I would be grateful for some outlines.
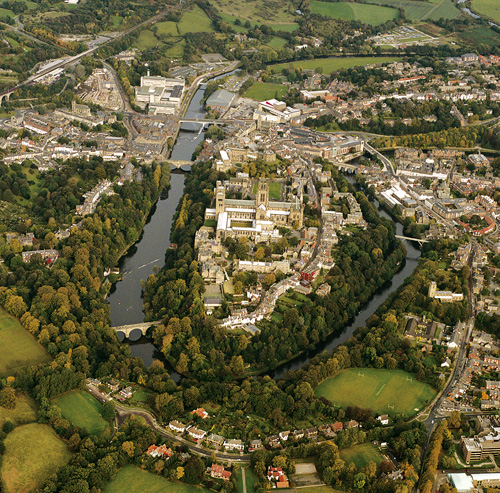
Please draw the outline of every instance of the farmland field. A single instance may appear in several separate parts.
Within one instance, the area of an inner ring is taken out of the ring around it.
[[[171,21],[163,21],[165,22],[160,22],[156,24],[157,30],[158,30],[158,34],[163,34],[167,36],[179,36],[177,29],[176,23]]]
[[[243,25],[247,19],[253,24],[264,24],[268,25],[275,24],[289,24],[294,22],[295,18],[293,14],[294,8],[290,1],[276,0],[255,0],[251,1],[243,0],[215,0],[214,4],[218,11],[241,20]]]
[[[134,46],[139,49],[143,51],[150,49],[158,45],[162,44],[155,36],[153,32],[147,29],[141,31],[139,35],[134,42]]]
[[[500,3],[496,0],[473,0],[472,5],[473,9],[479,14],[483,15],[489,18],[495,22],[500,23]]]
[[[420,409],[426,404],[430,402],[436,393],[429,385],[417,381],[413,375],[400,370],[393,370],[362,368],[354,368],[343,371],[335,377],[326,379],[316,387],[315,392],[318,397],[323,396],[334,404],[341,407],[354,406],[371,409],[376,413],[399,414],[397,413],[414,414],[416,409]]]
[[[287,91],[287,87],[279,84],[265,83],[258,83],[254,83],[245,93],[244,96],[245,97],[261,101],[263,101],[277,97],[278,99],[282,97]]]
[[[399,18],[399,11],[394,8],[376,5],[352,3],[350,2],[331,2],[313,1],[310,5],[310,12],[332,17],[336,19],[357,20],[367,24],[379,25],[391,20]]]
[[[50,475],[69,461],[71,454],[65,443],[58,438],[52,429],[47,425],[33,423],[16,428],[5,438],[5,451],[0,471],[4,490],[9,493],[19,493],[31,491],[41,486]]]
[[[309,60],[302,60],[294,62],[269,65],[268,68],[277,72],[281,71],[283,69],[297,68],[314,70],[315,69],[321,67],[325,75],[340,69],[375,64],[390,63],[399,59],[395,57],[354,57],[352,58],[320,58]]]
[[[449,0],[435,0],[432,2],[416,0],[368,0],[368,3],[378,5],[391,6],[395,8],[401,8],[405,11],[406,17],[410,20],[423,20],[428,18],[435,19],[442,17],[449,19],[454,19],[460,17],[461,11]]]
[[[0,308],[0,346],[2,349],[2,357],[0,360],[0,375],[10,374],[11,375],[17,370],[26,366],[49,362],[51,358],[45,350],[27,330],[13,317]]]
[[[377,464],[383,461],[383,457],[379,450],[371,443],[366,443],[340,450],[341,459],[345,461],[346,465],[352,462],[358,468],[366,467],[371,460]]]
[[[500,38],[499,34],[494,31],[490,28],[486,26],[481,26],[479,27],[474,27],[461,32],[460,33],[459,38],[457,35],[457,40],[468,44],[473,46],[477,46],[479,44],[485,44],[491,46],[500,46]]]
[[[86,392],[82,391],[76,391],[65,394],[54,399],[54,402],[61,410],[63,417],[76,426],[85,429],[91,434],[97,434],[106,428],[108,424],[100,415],[102,405],[96,399]]]
[[[125,491],[132,492],[162,493],[166,491],[169,493],[200,493],[210,491],[206,489],[181,483],[175,483],[156,475],[142,470],[134,466],[128,465],[121,469],[116,476],[104,489],[104,493],[121,493]]]

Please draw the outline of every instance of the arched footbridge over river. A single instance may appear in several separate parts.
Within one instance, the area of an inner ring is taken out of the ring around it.
[[[118,326],[112,328],[117,332],[118,337],[121,342],[125,339],[128,339],[132,341],[136,341],[140,339],[143,335],[147,335],[148,330],[153,328],[159,325],[162,321],[155,321],[151,322],[139,323],[134,324]]]

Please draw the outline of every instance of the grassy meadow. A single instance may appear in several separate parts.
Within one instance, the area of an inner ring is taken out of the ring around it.
[[[370,461],[374,461],[377,465],[384,460],[384,458],[376,446],[370,443],[366,443],[340,450],[341,459],[344,460],[346,464],[353,463],[355,464],[356,468],[362,468],[367,466]]]
[[[19,321],[10,315],[4,310],[0,308],[0,346],[2,349],[2,358],[0,358],[0,375],[13,375],[15,371],[21,368],[32,365],[49,362],[51,358],[45,350],[27,330],[21,325]]]
[[[353,20],[357,20],[369,25],[379,25],[391,20],[399,19],[399,11],[395,8],[376,5],[346,2],[324,2],[315,0],[311,2],[310,9],[312,13],[319,14],[337,19]]]
[[[63,417],[69,421],[74,425],[87,430],[88,434],[98,434],[109,425],[102,417],[100,413],[102,409],[101,403],[85,391],[75,391],[57,397],[53,401],[61,410]]]
[[[344,408],[348,406],[355,406],[370,409],[379,414],[385,413],[392,415],[400,413],[407,414],[413,414],[431,400],[437,392],[426,384],[416,380],[415,376],[400,370],[394,370],[363,368],[353,368],[343,371],[335,377],[329,378],[320,383],[315,390],[317,396],[324,397],[337,406]]]
[[[164,478],[140,469],[132,465],[128,465],[121,469],[113,480],[104,488],[104,493],[142,492],[153,493],[161,493],[165,492],[172,493],[200,493],[208,491],[204,488],[181,483],[177,483],[171,482]]]
[[[0,471],[4,491],[8,493],[25,493],[41,487],[48,477],[69,461],[71,454],[64,442],[58,438],[50,426],[34,423],[18,427],[8,434],[4,442],[6,447]]]
[[[9,420],[17,425],[29,423],[35,421],[37,416],[34,402],[25,394],[16,394],[16,405],[14,409],[7,409],[3,407],[0,407],[0,426],[2,426],[5,421]]]
[[[256,82],[245,92],[244,97],[254,99],[259,101],[263,101],[277,97],[278,99],[282,97],[287,91],[287,87],[279,84],[264,83]]]

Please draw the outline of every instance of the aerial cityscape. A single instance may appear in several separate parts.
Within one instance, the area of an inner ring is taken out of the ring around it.
[[[276,489],[298,493],[500,493],[500,2],[494,0],[96,0],[7,0],[0,2],[0,410],[0,493],[263,492]]]

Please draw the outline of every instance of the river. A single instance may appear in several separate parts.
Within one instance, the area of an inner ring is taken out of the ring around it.
[[[183,192],[184,175],[173,172],[171,176],[171,186],[167,194],[163,194],[152,210],[140,238],[121,259],[119,265],[123,278],[112,289],[108,298],[113,326],[124,325],[143,322],[144,316],[142,309],[143,304],[141,282],[152,273],[155,266],[161,267],[164,262],[164,254],[170,243],[170,231],[174,214]],[[420,250],[411,242],[404,240],[408,255],[401,268],[391,280],[377,292],[343,331],[332,335],[324,342],[319,344],[313,351],[309,351],[267,373],[273,378],[280,379],[287,371],[298,369],[307,363],[311,358],[325,350],[331,350],[348,339],[358,327],[365,325],[367,319],[371,316],[390,294],[399,288],[404,281],[414,271],[420,256]],[[174,160],[190,160],[193,152],[203,138],[203,133],[180,131],[170,157]],[[133,356],[140,356],[148,367],[155,358],[162,359],[161,354],[147,337],[142,337],[137,342],[129,342]],[[200,103],[206,86],[202,85],[195,94],[186,113],[186,117],[193,118],[205,116]],[[379,205],[378,210],[381,215],[393,220]],[[402,224],[396,224],[397,234],[402,234]]]

